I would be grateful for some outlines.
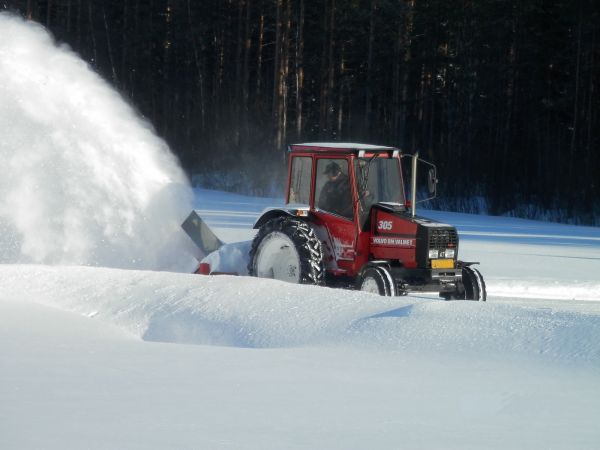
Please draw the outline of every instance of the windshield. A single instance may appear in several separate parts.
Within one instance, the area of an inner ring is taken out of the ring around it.
[[[398,158],[373,157],[371,158],[357,158],[355,162],[355,168],[357,187],[360,202],[361,220],[363,224],[372,204],[380,202],[404,203],[404,194],[401,180],[399,163]]]

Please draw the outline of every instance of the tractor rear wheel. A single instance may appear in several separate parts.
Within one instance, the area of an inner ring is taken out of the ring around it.
[[[249,275],[265,278],[271,278],[294,283],[322,285],[324,281],[324,273],[323,252],[321,243],[310,224],[304,221],[291,217],[284,216],[272,219],[265,223],[259,230],[252,243],[248,268]]]
[[[391,275],[388,270],[384,267],[371,266],[362,270],[357,279],[356,286],[357,289],[363,291],[378,294],[382,296],[395,296],[395,291]]]

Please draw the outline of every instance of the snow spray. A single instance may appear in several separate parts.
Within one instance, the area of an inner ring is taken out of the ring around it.
[[[187,270],[193,265],[185,249],[188,244],[179,226],[191,209],[192,191],[183,172],[168,147],[119,95],[67,46],[58,46],[43,26],[3,12],[0,21],[0,263],[27,263],[89,265],[125,268]]]

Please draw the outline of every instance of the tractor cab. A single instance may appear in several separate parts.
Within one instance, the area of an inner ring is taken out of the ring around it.
[[[401,168],[400,153],[398,149],[362,145],[352,149],[346,149],[326,147],[315,147],[306,144],[290,146],[290,167],[287,200],[288,204],[302,203],[310,206],[311,210],[335,215],[365,226],[371,206],[380,202],[396,204],[400,207],[406,204]]]

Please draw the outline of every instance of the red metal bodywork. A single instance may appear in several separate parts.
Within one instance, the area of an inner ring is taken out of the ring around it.
[[[365,228],[361,227],[358,206],[358,194],[356,190],[355,160],[359,157],[369,157],[379,152],[382,157],[397,159],[400,176],[402,179],[400,152],[397,148],[368,146],[356,148],[350,147],[335,147],[312,145],[294,145],[289,147],[291,155],[288,166],[288,180],[286,192],[286,203],[289,199],[292,176],[292,161],[294,157],[312,157],[312,168],[310,202],[310,212],[318,233],[325,246],[325,263],[327,271],[335,275],[344,275],[355,278],[363,266],[372,259],[399,260],[408,268],[416,267],[415,253],[416,239],[416,224],[410,222],[386,212],[373,208],[370,219],[366,223],[372,224]],[[324,158],[345,159],[348,163],[348,175],[352,186],[353,220],[315,208],[316,172],[317,160]],[[378,226],[379,221],[391,223],[391,229],[384,229]],[[403,198],[405,204],[407,199]]]
[[[405,268],[417,268],[416,255],[416,245],[417,241],[416,237],[417,227],[416,223],[405,220],[385,211],[374,209],[372,212],[370,250],[374,259],[397,260],[401,260]]]

